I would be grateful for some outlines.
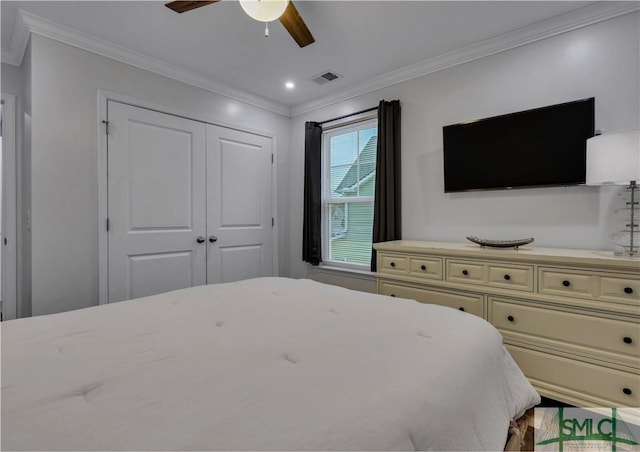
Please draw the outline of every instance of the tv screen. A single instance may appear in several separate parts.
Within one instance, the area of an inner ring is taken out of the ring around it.
[[[443,126],[444,182],[445,193],[473,190],[507,189],[519,187],[566,186],[585,183],[586,165],[586,140],[594,135],[594,98],[581,100],[447,126]]]

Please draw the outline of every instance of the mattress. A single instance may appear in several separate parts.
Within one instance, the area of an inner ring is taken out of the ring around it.
[[[3,450],[501,450],[505,444],[509,422],[540,401],[539,397],[505,349],[498,331],[481,318],[449,308],[354,291],[306,280],[262,278],[240,282],[196,287],[138,299],[58,314],[2,322],[1,446]]]

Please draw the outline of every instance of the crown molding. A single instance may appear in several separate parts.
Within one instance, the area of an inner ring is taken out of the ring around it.
[[[11,52],[6,61],[3,53],[3,61],[16,66],[20,65],[31,33],[35,34],[94,53],[151,72],[221,95],[289,117],[291,112],[288,106],[216,81],[202,75],[140,53],[101,39],[89,34],[72,29],[32,14],[23,10],[18,10],[14,27],[11,43]],[[17,26],[20,21],[25,26]],[[14,49],[14,40],[16,44]]]
[[[8,64],[14,66],[19,66],[19,62],[12,52],[11,52],[3,50],[2,51],[0,59],[3,64]]]
[[[21,14],[17,13],[14,20],[8,51],[2,50],[1,58],[2,62],[8,64],[19,67],[22,63],[28,44],[30,36],[29,31],[23,19]]]
[[[640,2],[615,2],[601,1],[571,12],[435,57],[373,78],[328,96],[291,107],[230,86],[199,74],[148,56],[76,30],[61,25],[22,10],[18,10],[12,32],[9,51],[2,51],[2,62],[20,67],[32,32],[36,34],[188,84],[221,95],[289,117],[294,117],[390,86],[481,58],[545,39],[580,28],[640,10]]]
[[[601,1],[574,11],[509,32],[489,39],[382,75],[359,83],[355,86],[307,103],[300,104],[291,108],[291,118],[322,108],[393,85],[427,75],[435,72],[551,37],[620,16],[640,10],[640,2],[613,2]]]

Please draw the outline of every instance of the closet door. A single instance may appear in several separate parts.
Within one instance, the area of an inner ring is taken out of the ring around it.
[[[271,190],[272,158],[272,143],[270,138],[207,124],[207,231],[208,237],[207,284],[234,281],[244,279],[273,275],[272,212]]]
[[[109,302],[141,297],[206,283],[206,174],[205,149],[206,124],[116,102],[108,101],[109,134],[108,139],[108,213],[110,224],[108,235],[108,274]]]

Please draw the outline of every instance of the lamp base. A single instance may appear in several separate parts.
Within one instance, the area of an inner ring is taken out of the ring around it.
[[[625,202],[625,209],[629,214],[629,218],[623,230],[616,234],[614,238],[619,246],[624,249],[624,255],[631,257],[640,257],[640,231],[636,214],[640,204],[640,200],[636,191],[638,188],[636,181],[631,181],[627,189],[629,198]]]

